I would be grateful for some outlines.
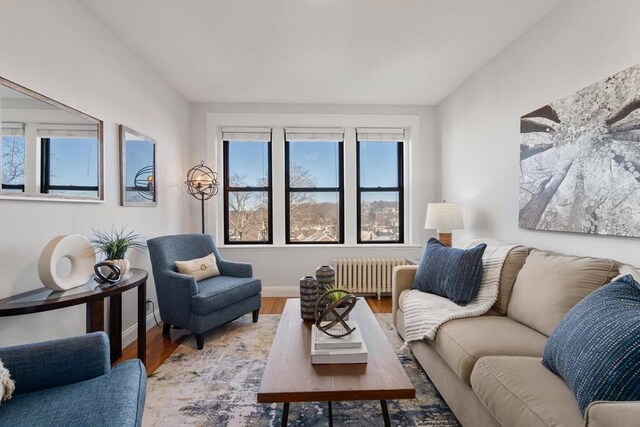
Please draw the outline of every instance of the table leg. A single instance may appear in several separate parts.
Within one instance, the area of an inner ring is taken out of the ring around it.
[[[282,427],[286,427],[288,420],[289,406],[289,402],[284,402],[283,407],[282,417],[281,424]]]
[[[328,413],[329,423],[329,427],[333,427],[333,414],[332,405],[332,401],[328,401]]]
[[[386,427],[390,427],[391,424],[390,421],[387,404],[386,400],[380,400],[383,415],[384,425]]]
[[[112,363],[122,356],[122,294],[118,294],[110,296],[109,319],[109,333],[110,345],[111,361]]]
[[[146,366],[146,281],[138,286],[138,308],[137,343],[138,357]]]
[[[86,332],[88,333],[100,331],[104,331],[104,299],[97,300],[86,302]]]

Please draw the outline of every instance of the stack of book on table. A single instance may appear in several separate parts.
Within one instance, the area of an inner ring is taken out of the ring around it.
[[[312,364],[356,364],[367,363],[367,350],[358,326],[355,321],[346,321],[350,328],[355,328],[354,332],[344,337],[336,338],[328,335],[321,331],[314,325],[312,326],[311,347],[311,360]],[[346,332],[341,324],[331,327],[330,332],[339,335]]]

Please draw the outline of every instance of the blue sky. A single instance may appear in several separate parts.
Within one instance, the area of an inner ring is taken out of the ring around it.
[[[333,187],[338,186],[338,145],[331,142],[302,142],[290,144],[291,165],[297,164],[310,171],[315,180],[317,186]],[[366,142],[361,144],[361,184],[365,186],[397,186],[397,146],[395,142]],[[261,176],[266,176],[268,168],[268,150],[266,142],[255,142],[233,141],[229,145],[230,157],[230,176],[236,173],[247,176],[247,185],[258,185]]]
[[[138,140],[126,140],[126,186],[130,187],[134,186],[134,180],[137,173],[142,168],[153,165],[153,144],[146,141]]]
[[[96,138],[51,138],[51,185],[72,185],[97,186],[97,143]]]

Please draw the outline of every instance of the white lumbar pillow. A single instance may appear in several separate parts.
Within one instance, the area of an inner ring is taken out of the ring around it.
[[[15,389],[15,384],[10,375],[9,371],[3,365],[0,359],[0,403],[7,400],[11,398],[13,393]]]
[[[215,256],[213,253],[205,257],[184,261],[175,261],[174,263],[179,273],[189,275],[193,277],[198,281],[211,277],[219,276],[220,272],[217,265]]]

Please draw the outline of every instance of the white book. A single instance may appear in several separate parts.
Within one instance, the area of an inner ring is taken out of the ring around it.
[[[365,344],[363,343],[357,348],[326,349],[322,350],[316,349],[314,343],[316,337],[314,336],[318,333],[317,329],[312,329],[311,352],[311,364],[360,364],[367,363],[368,352]]]
[[[346,336],[338,338],[330,336],[317,329],[316,325],[312,325],[312,328],[316,331],[315,335],[315,348],[319,350],[324,349],[353,348],[358,348],[363,344],[363,339],[356,321],[346,321],[350,328],[355,328],[354,332]],[[330,330],[331,332],[337,334],[342,334],[346,332],[345,328],[340,324],[333,326]]]

